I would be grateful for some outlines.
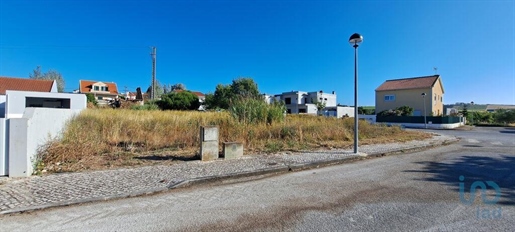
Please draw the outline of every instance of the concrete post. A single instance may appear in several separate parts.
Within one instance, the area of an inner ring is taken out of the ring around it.
[[[241,158],[243,155],[243,144],[239,142],[224,142],[223,145],[223,149],[224,159],[228,160],[230,159],[234,159]]]
[[[200,143],[201,141],[200,150],[200,156],[202,161],[208,161],[215,160],[219,158],[219,135],[218,137],[219,132],[218,127],[214,126],[211,126],[207,127],[201,127],[200,130]]]

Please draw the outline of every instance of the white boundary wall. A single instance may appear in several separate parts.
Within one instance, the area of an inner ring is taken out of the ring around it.
[[[78,114],[81,110],[58,109],[48,108],[26,108],[25,112],[21,118],[17,118],[9,119],[9,166],[8,171],[10,177],[23,177],[32,175],[38,148],[53,138],[59,137],[66,124],[74,115]]]
[[[8,151],[8,142],[6,138],[8,130],[7,125],[8,127],[7,119],[3,118],[0,118],[0,176],[4,176],[8,174],[8,166],[9,162]]]
[[[2,104],[5,106],[5,114],[0,115],[0,176],[21,177],[30,176],[33,172],[33,165],[35,164],[37,151],[39,147],[45,144],[49,139],[59,137],[68,120],[86,108],[86,96],[83,94],[71,94],[21,91],[15,91],[7,90],[5,98],[0,99],[6,101]],[[58,108],[39,108],[26,107],[26,103],[27,97],[36,98],[68,99],[70,109]]]
[[[427,126],[428,129],[452,129],[457,128],[464,125],[464,123],[443,124],[434,124],[428,123]],[[422,123],[392,123],[383,122],[377,124],[382,124],[394,126],[402,126],[408,128],[426,128],[426,125]]]
[[[5,110],[6,118],[21,118],[26,108],[26,97],[39,98],[66,99],[70,99],[70,110],[84,109],[87,105],[87,101],[84,94],[53,93],[47,92],[39,92],[19,91],[15,91],[7,90],[6,93],[7,98]]]

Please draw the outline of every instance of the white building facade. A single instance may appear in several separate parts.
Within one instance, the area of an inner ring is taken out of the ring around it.
[[[5,105],[4,114],[0,115],[0,176],[21,177],[30,176],[33,172],[34,165],[37,160],[37,156],[38,148],[43,145],[51,139],[59,137],[66,124],[71,118],[79,113],[86,108],[86,96],[83,94],[72,94],[49,92],[15,91],[7,90],[5,97]]]
[[[270,104],[275,101],[280,101],[284,102],[288,114],[316,114],[335,117],[341,118],[342,117],[354,117],[354,107],[345,107],[337,105],[337,94],[333,91],[330,93],[326,93],[322,91],[309,92],[301,91],[291,91],[289,92],[284,92],[281,94],[273,95],[264,95],[264,100]],[[326,107],[319,112],[317,105],[318,102],[324,103]]]

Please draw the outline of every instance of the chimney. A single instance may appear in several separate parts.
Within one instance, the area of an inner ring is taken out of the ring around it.
[[[335,93],[335,91],[332,91],[333,96]]]

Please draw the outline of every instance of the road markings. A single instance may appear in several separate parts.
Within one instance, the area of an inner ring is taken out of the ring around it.
[[[492,145],[504,145],[500,142],[491,142]]]
[[[467,142],[470,143],[479,143],[479,141],[475,139],[467,139]]]

